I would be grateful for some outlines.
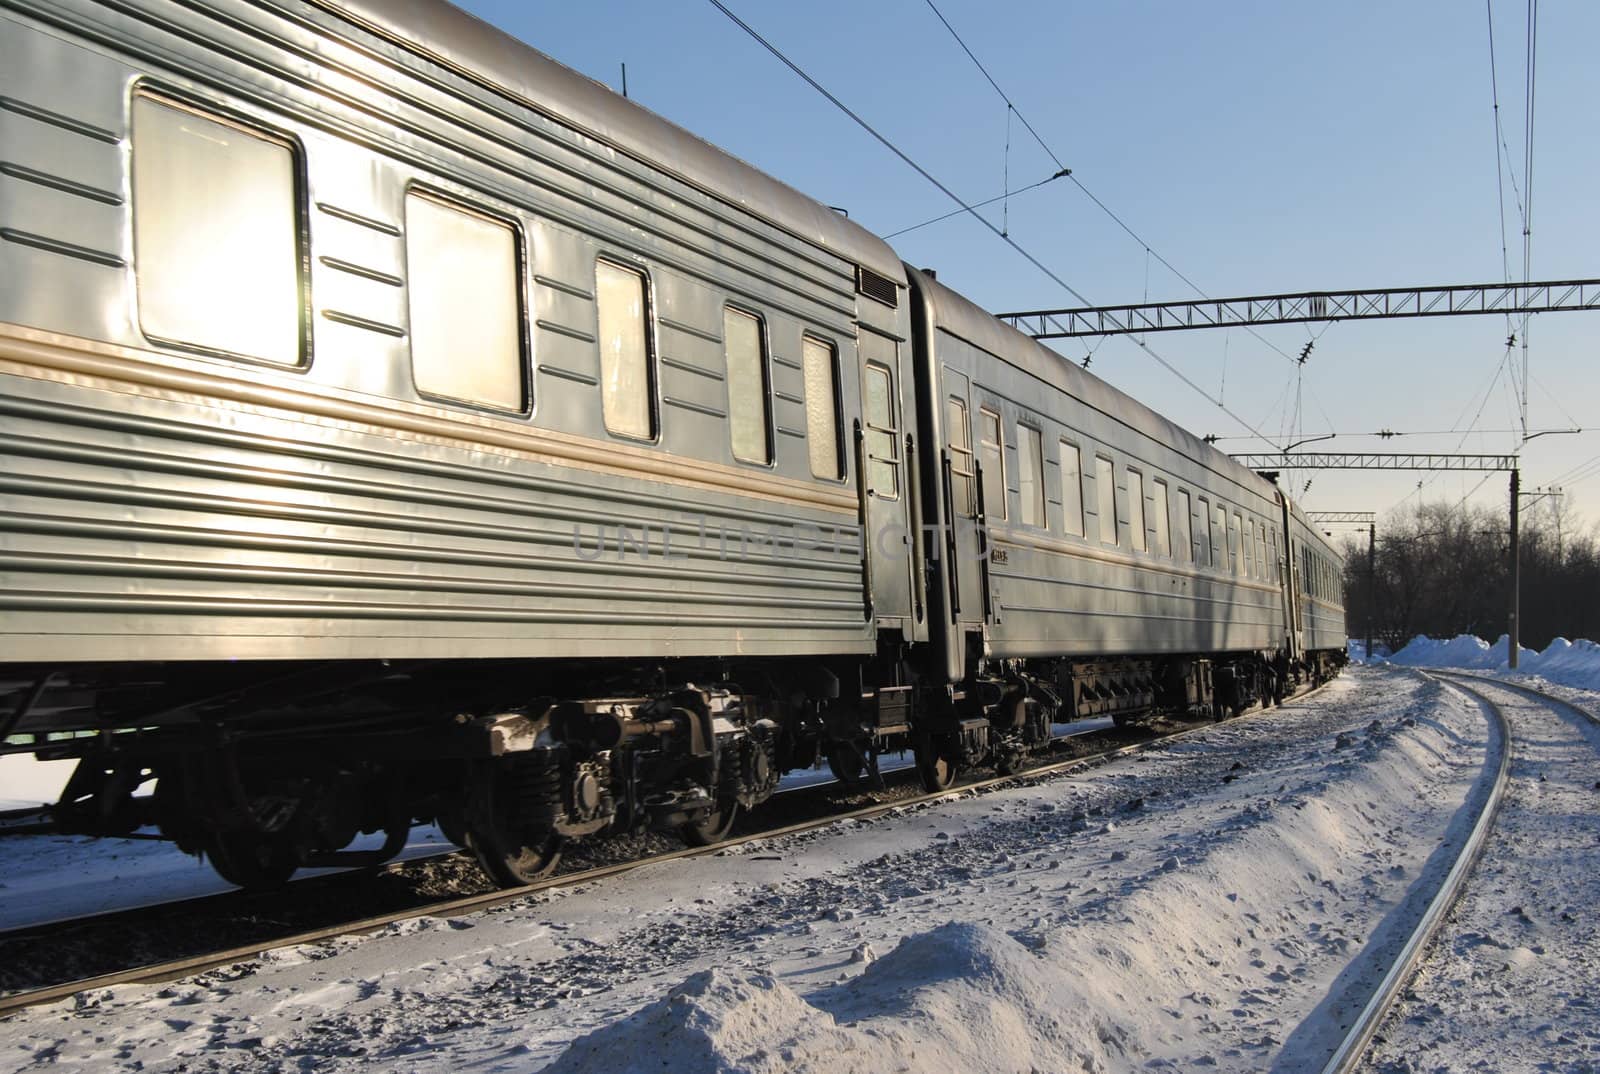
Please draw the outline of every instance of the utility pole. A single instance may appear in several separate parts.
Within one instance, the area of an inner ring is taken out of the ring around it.
[[[1512,468],[1510,480],[1510,537],[1509,544],[1510,566],[1510,586],[1509,641],[1508,666],[1512,671],[1519,667],[1519,644],[1520,640],[1519,617],[1520,574],[1519,533],[1520,468]]]
[[[1376,597],[1375,540],[1375,522],[1369,525],[1368,570],[1368,601],[1366,631],[1365,658],[1367,662],[1371,663],[1374,638],[1374,627],[1376,616]]]

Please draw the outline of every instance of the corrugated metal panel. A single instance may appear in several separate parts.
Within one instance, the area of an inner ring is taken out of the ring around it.
[[[128,406],[119,396],[0,376],[0,646],[12,660],[63,656],[58,634],[83,636],[69,647],[77,658],[196,659],[265,656],[292,638],[297,656],[518,656],[791,651],[798,642],[817,652],[868,648],[853,525],[842,533],[843,553],[744,544],[779,520],[830,518],[815,512],[752,511],[733,496],[714,498],[548,467],[511,466],[455,448],[405,451],[370,436],[314,429],[279,413],[218,414],[179,404]],[[628,546],[618,551],[618,526],[628,529]]]

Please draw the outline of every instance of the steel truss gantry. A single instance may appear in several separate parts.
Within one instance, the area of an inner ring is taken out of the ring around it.
[[[1439,471],[1515,471],[1519,465],[1516,455],[1413,453],[1272,453],[1268,454],[1237,454],[1230,456],[1242,465],[1254,470],[1309,469],[1390,469]]]
[[[1282,452],[1262,455],[1241,454],[1230,456],[1243,465],[1276,480],[1278,470],[1293,468],[1318,469],[1366,469],[1486,471],[1509,471],[1510,542],[1509,647],[1509,666],[1516,670],[1519,660],[1520,620],[1520,535],[1519,512],[1522,499],[1519,459],[1514,455],[1357,453],[1334,454]],[[1369,528],[1369,570],[1373,564],[1375,528]],[[1325,514],[1368,514],[1364,512],[1329,512]],[[1370,630],[1367,653],[1371,651]]]
[[[1306,513],[1308,521],[1318,525],[1331,524],[1374,525],[1376,520],[1376,512],[1368,511],[1311,511]]]
[[[1310,292],[1003,313],[996,316],[1039,340],[1210,328],[1367,319],[1387,319],[1478,314],[1518,314],[1600,309],[1600,279],[1521,283],[1492,283],[1370,290]]]

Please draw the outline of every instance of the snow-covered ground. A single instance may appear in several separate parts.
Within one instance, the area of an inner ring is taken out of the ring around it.
[[[468,918],[413,920],[372,936],[277,952],[257,963],[166,986],[118,988],[0,1022],[0,1069],[175,1070],[389,1069],[510,1071],[703,1071],[1305,1069],[1324,1055],[1355,992],[1438,867],[1441,842],[1464,824],[1463,804],[1481,772],[1487,726],[1475,707],[1398,669],[1356,668],[1318,697],[1091,771],[750,845],[723,856],[659,864]]]
[[[1406,998],[1383,1026],[1369,1068],[1384,1074],[1452,1073],[1459,1071],[1600,1071],[1600,929],[1593,916],[1600,894],[1600,732],[1581,718],[1560,714],[1509,689],[1489,687],[1485,689],[1506,711],[1515,744],[1509,789],[1500,816],[1462,898],[1424,960]]]
[[[222,879],[201,859],[185,854],[170,843],[154,839],[94,838],[83,836],[0,836],[0,930],[21,928],[136,907],[149,906],[232,891],[235,886]],[[410,860],[454,851],[455,847],[434,825],[415,827],[397,860]],[[359,837],[351,849],[377,849],[385,839],[381,834]],[[327,868],[304,870],[296,876],[313,877],[341,871]]]
[[[1462,635],[1447,640],[1433,639],[1420,635],[1387,659],[1391,663],[1403,666],[1430,668],[1456,668],[1509,673],[1509,638],[1503,634],[1493,645],[1473,635]],[[1534,677],[1575,688],[1600,691],[1600,644],[1584,639],[1573,641],[1557,637],[1542,652],[1519,647],[1519,667],[1516,674]]]

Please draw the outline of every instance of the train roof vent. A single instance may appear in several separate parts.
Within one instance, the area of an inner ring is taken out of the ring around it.
[[[857,266],[857,289],[859,293],[883,303],[893,308],[898,307],[898,289],[894,280],[863,266]]]

